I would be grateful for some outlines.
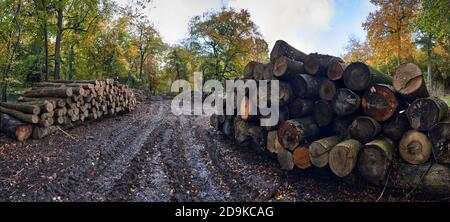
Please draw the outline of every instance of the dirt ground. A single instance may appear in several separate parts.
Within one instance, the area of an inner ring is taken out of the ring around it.
[[[174,116],[170,111],[170,100],[152,100],[141,104],[132,112],[123,116],[110,118],[97,122],[88,123],[83,126],[67,131],[68,135],[61,132],[41,140],[32,140],[22,143],[13,141],[0,134],[0,201],[187,201],[376,201],[383,189],[361,185],[353,185],[336,178],[327,169],[296,170],[288,173],[281,171],[275,158],[269,154],[257,152],[247,147],[240,147],[235,145],[209,126],[207,117],[183,116]],[[429,201],[413,196],[406,196],[407,191],[394,191],[387,188],[380,201]]]

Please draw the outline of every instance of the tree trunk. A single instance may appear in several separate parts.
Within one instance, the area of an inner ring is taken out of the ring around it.
[[[352,137],[353,138],[359,141],[364,144],[369,142],[372,140],[381,132],[382,128],[380,124],[377,121],[370,117],[366,116],[361,116],[355,119],[350,127],[350,133]]]
[[[45,81],[48,81],[49,77],[49,56],[48,37],[48,16],[47,5],[45,0],[41,0],[45,15],[44,22],[44,41],[45,59]]]
[[[432,36],[430,33],[427,40],[427,65],[428,83],[428,88],[432,89],[432,55]]]
[[[344,116],[352,114],[356,112],[360,107],[360,105],[361,101],[359,96],[355,93],[349,89],[345,88],[340,88],[342,89],[338,89],[335,97],[332,104],[334,112],[338,115],[340,116]]]
[[[441,122],[437,124],[428,132],[428,136],[432,145],[432,149],[434,157],[436,161],[437,162],[443,164],[450,164],[450,119],[446,119],[446,120]]]
[[[278,140],[277,131],[278,130],[276,130],[268,132],[267,137],[267,148],[269,152],[277,154],[279,153],[284,149],[281,145]]]
[[[423,131],[428,131],[441,120],[447,117],[448,113],[448,107],[447,103],[443,101],[438,98],[432,97],[427,98],[423,98],[415,100],[409,107],[406,112],[407,116],[412,128]]]
[[[63,21],[64,15],[63,17],[64,9],[64,2],[60,0],[57,3],[57,33],[55,45],[55,62],[54,73],[54,77],[55,81],[60,79],[61,64],[61,49],[63,30]]]
[[[299,118],[312,114],[314,107],[314,103],[313,101],[300,98],[298,98],[288,105],[289,113],[290,118],[295,119],[295,118]]]
[[[24,141],[28,139],[31,135],[32,131],[32,126],[31,124],[27,124],[7,114],[1,113],[0,114],[0,132],[4,133],[8,136],[18,141]]]
[[[319,127],[324,127],[329,125],[332,123],[335,116],[331,103],[327,101],[321,100],[317,101],[316,101],[314,106],[313,115],[315,121]]]
[[[343,76],[344,74],[344,83],[346,87],[352,90],[357,91],[364,91],[370,86],[374,84],[383,84],[392,85],[392,77],[386,75],[372,68],[361,62],[351,63],[345,70]]]
[[[295,165],[296,166],[300,169],[306,169],[311,167],[310,153],[309,149],[307,145],[302,145],[304,146],[300,146],[295,149],[292,154],[293,158],[293,161]]]
[[[421,164],[426,163],[429,159],[431,155],[432,151],[432,144],[428,138],[425,134],[415,130],[410,130],[404,134],[399,144],[399,152],[403,160],[411,164]]]
[[[322,81],[319,87],[319,96],[322,100],[331,101],[332,101],[335,96],[337,91],[337,87],[335,83],[335,82],[330,81],[329,79],[326,79]]]
[[[39,123],[39,118],[37,115],[27,114],[24,113],[16,110],[5,108],[1,106],[0,107],[0,112],[8,114],[24,122],[35,124]]]
[[[318,140],[312,143],[309,147],[309,151],[311,163],[315,166],[321,168],[325,167],[328,163],[329,159],[329,151],[335,146],[339,143],[339,138],[336,136],[331,136],[333,137],[329,137]]]
[[[358,154],[362,145],[359,141],[351,139],[342,142],[338,144],[334,147],[332,149],[329,153],[329,166],[332,172],[339,177],[345,177],[349,175],[355,167],[357,162]]]
[[[294,90],[294,92],[297,97],[304,98],[309,98],[314,99],[318,97],[319,95],[319,87],[322,80],[322,79],[305,74],[296,74],[290,82]]]
[[[405,113],[401,113],[396,115],[390,119],[384,124],[383,129],[384,134],[391,139],[395,141],[399,141],[402,137],[404,133],[410,129],[410,126],[407,118]]]
[[[29,114],[38,115],[41,111],[39,106],[30,105],[26,104],[14,103],[6,103],[0,102],[0,106],[2,106],[9,109],[13,109],[24,113]]]
[[[377,139],[365,144],[360,152],[358,160],[358,170],[360,174],[368,181],[375,185],[380,185],[384,184],[387,178],[388,174],[389,168],[394,157],[394,149],[393,145],[390,140],[382,139]]]
[[[270,56],[270,60],[273,64],[279,57],[285,56],[293,60],[303,62],[305,58],[307,55],[304,53],[296,49],[284,41],[282,40],[277,40],[271,52]]]
[[[346,68],[347,68],[349,64],[344,63],[336,61],[332,61],[328,66],[327,73],[327,75],[329,79],[334,81],[341,80],[343,77],[344,72]]]
[[[281,149],[277,155],[277,158],[282,170],[290,171],[293,170],[294,166],[295,166],[294,163],[292,154],[290,151],[283,149]]]
[[[342,62],[344,61],[340,58],[329,55],[320,54],[314,53],[312,53],[307,56],[306,57],[304,61],[304,68],[306,72],[307,73],[311,75],[319,75],[324,76],[326,75],[327,67],[333,62]]]
[[[412,101],[418,98],[428,97],[429,95],[423,76],[422,72],[418,66],[412,63],[408,63],[399,66],[396,70],[393,80],[393,85],[396,91],[409,101]]]
[[[60,88],[45,88],[29,91],[23,94],[26,97],[36,98],[39,97],[51,97],[64,98],[71,97],[73,94],[72,88],[68,87],[62,87]]]
[[[378,121],[383,122],[387,120],[393,116],[397,112],[398,108],[398,101],[396,97],[395,91],[393,87],[388,85],[376,84],[378,85],[374,85],[367,90],[362,98],[361,105],[362,103],[362,108],[365,114],[373,118]]]
[[[293,151],[303,141],[313,139],[319,135],[320,131],[312,117],[305,117],[300,119],[295,119],[289,120],[282,124],[278,130],[278,136],[280,144],[286,149]]]
[[[275,61],[273,72],[274,76],[280,79],[288,80],[293,78],[296,74],[299,74],[304,73],[304,67],[302,62],[290,59],[286,56],[282,56]]]

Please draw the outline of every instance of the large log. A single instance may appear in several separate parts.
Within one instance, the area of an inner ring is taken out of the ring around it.
[[[38,97],[53,97],[64,98],[72,96],[73,94],[72,88],[68,87],[62,87],[58,88],[45,88],[29,91],[23,94],[25,95],[22,96],[35,98]]]
[[[267,137],[267,144],[266,146],[269,152],[277,154],[281,152],[280,151],[284,149],[281,145],[278,140],[277,134],[277,130],[272,131],[268,132]]]
[[[336,61],[332,61],[328,66],[327,73],[328,78],[331,80],[335,81],[340,80],[343,78],[343,74],[346,68],[347,68],[349,64],[344,63]]]
[[[345,177],[349,175],[355,167],[357,160],[359,151],[362,146],[360,142],[356,140],[351,139],[342,142],[338,144],[334,147],[332,149],[329,153],[329,166],[332,172],[339,177]]]
[[[313,101],[300,98],[298,98],[288,105],[288,106],[290,118],[295,119],[295,118],[299,118],[312,114],[314,107],[314,103]]]
[[[334,56],[322,54],[314,53],[312,53],[305,57],[304,62],[304,68],[306,72],[307,73],[311,75],[323,75],[323,76],[327,74],[327,67],[333,62],[342,62],[344,61],[340,58]]]
[[[292,153],[289,151],[285,149],[281,149],[277,155],[277,158],[282,170],[284,170],[288,171],[293,170],[293,169],[295,165],[293,159]]]
[[[407,118],[405,113],[401,113],[396,115],[387,121],[383,126],[383,132],[386,136],[395,141],[399,141],[405,132],[409,130],[410,128],[409,122]]]
[[[349,138],[350,137],[350,133],[349,128],[354,120],[355,119],[359,116],[356,115],[351,115],[347,116],[340,116],[336,117],[333,121],[333,131],[335,134],[336,135],[343,139]]]
[[[307,145],[303,145],[298,147],[292,152],[293,160],[294,164],[300,169],[306,169],[311,167],[310,153]]]
[[[323,100],[332,101],[335,96],[337,91],[337,87],[335,83],[335,82],[330,81],[329,79],[326,79],[322,81],[319,87],[319,97]]]
[[[253,78],[253,74],[256,67],[259,63],[255,61],[252,61],[250,62],[245,66],[244,71],[244,78],[247,79],[251,79]]]
[[[0,132],[4,133],[8,136],[18,141],[24,141],[28,139],[31,136],[32,132],[32,125],[30,124],[25,123],[7,114],[1,113],[0,114]]]
[[[296,49],[284,41],[282,40],[277,40],[271,52],[270,57],[270,61],[274,63],[279,57],[285,56],[293,60],[298,61],[302,61],[302,63],[307,55],[304,53]]]
[[[37,126],[33,126],[33,131],[32,135],[33,139],[41,139],[54,133],[58,131],[58,130],[57,126],[43,127]]]
[[[268,82],[267,86],[267,90],[262,90],[260,87],[258,90],[258,101],[267,101],[267,105],[270,105],[275,102],[278,102],[279,106],[283,106],[291,102],[295,97],[294,92],[290,84],[286,82],[280,81],[279,82],[279,96],[274,98],[272,98],[271,94],[272,86],[271,82]],[[263,108],[269,107],[263,105],[263,107],[260,106],[262,104],[258,103],[258,107],[262,108],[265,107]],[[274,99],[274,101],[271,100]]]
[[[354,113],[359,109],[361,102],[361,100],[359,96],[355,93],[349,89],[345,88],[340,88],[342,89],[338,89],[335,97],[332,104],[334,112],[338,115],[340,116],[344,116],[349,115]]]
[[[270,126],[264,126],[263,128],[268,131],[271,131],[279,128],[280,125],[292,117],[290,117],[289,109],[285,106],[279,108],[279,114],[278,123],[276,125]],[[262,116],[265,118],[269,118],[271,116]],[[270,114],[273,115],[275,114]]]
[[[346,86],[348,88],[355,91],[361,91],[365,90],[370,86],[374,84],[383,84],[392,85],[392,77],[386,75],[372,68],[361,62],[351,63],[345,70],[343,76],[344,74],[344,83]]]
[[[24,122],[35,124],[39,123],[39,118],[37,115],[27,114],[21,112],[16,110],[10,109],[0,106],[0,112],[8,114]]]
[[[274,76],[280,79],[284,79],[287,80],[291,79],[297,74],[305,73],[304,72],[304,67],[302,62],[290,59],[285,56],[281,56],[283,57],[278,58],[275,63],[273,68],[273,72]]]
[[[0,102],[0,106],[10,109],[16,110],[21,112],[34,115],[38,115],[41,111],[39,106],[25,104],[15,103],[8,103]]]
[[[397,112],[398,106],[398,101],[395,94],[395,91],[392,86],[379,84],[377,84],[372,86],[367,90],[362,98],[361,102],[362,108],[365,114],[373,118],[378,121],[383,122],[387,120],[393,116]]]
[[[388,172],[395,153],[392,141],[385,139],[376,139],[364,145],[360,152],[358,159],[358,170],[363,177],[368,181],[375,185],[380,185],[384,184],[388,176]]]
[[[294,75],[294,76],[290,82],[293,88],[294,92],[297,97],[304,98],[309,98],[313,99],[319,97],[319,88],[320,84],[323,79],[322,79],[305,74],[296,74],[298,75]]]
[[[20,104],[34,106],[38,106],[40,108],[40,112],[51,112],[55,109],[56,103],[54,104],[53,102],[49,101],[32,101],[30,102],[20,102]]]
[[[432,149],[434,157],[436,161],[437,162],[443,164],[450,164],[450,118],[439,123],[432,127],[428,133],[428,136],[432,145]]]
[[[54,108],[58,107],[61,108],[66,106],[67,100],[72,99],[68,98],[64,99],[58,98],[50,98],[46,97],[36,98],[30,98],[22,96],[21,95],[18,99],[19,102],[39,102],[46,103],[50,102],[53,104]]]
[[[359,141],[364,144],[369,142],[372,140],[381,132],[382,128],[380,124],[377,121],[370,117],[366,116],[361,116],[357,118],[356,118],[351,125],[349,130],[352,137],[353,138]]]
[[[293,151],[303,141],[313,139],[319,135],[320,131],[313,118],[311,117],[303,117],[305,118],[295,119],[289,120],[282,124],[278,130],[278,136],[280,144],[286,149]]]
[[[333,121],[335,114],[333,111],[332,105],[329,101],[320,100],[315,102],[314,106],[313,115],[315,121],[319,127],[324,127],[330,125]]]
[[[438,98],[432,97],[427,98],[421,98],[414,101],[409,107],[406,112],[409,121],[412,128],[423,131],[428,131],[441,120],[447,117],[448,113],[448,107],[447,103],[443,101]]]
[[[309,151],[311,163],[315,166],[321,168],[325,167],[328,163],[329,159],[329,153],[332,148],[338,144],[340,140],[337,136],[333,136],[314,141],[309,147]]]
[[[404,134],[402,138],[399,143],[399,152],[402,159],[411,164],[421,164],[426,163],[429,159],[431,155],[432,151],[432,145],[430,141],[427,136],[423,133],[415,130],[410,130]]]
[[[408,100],[411,101],[418,98],[424,98],[430,96],[427,90],[425,81],[421,70],[418,66],[412,63],[407,63],[399,66],[396,70],[395,74],[393,78],[393,85],[396,91]]]

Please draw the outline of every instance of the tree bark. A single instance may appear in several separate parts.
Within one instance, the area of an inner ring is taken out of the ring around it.
[[[328,65],[327,74],[327,75],[330,80],[337,81],[342,79],[345,70],[348,66],[350,64],[339,62],[334,60]]]
[[[314,106],[313,115],[315,121],[319,127],[324,127],[329,125],[332,123],[335,116],[331,103],[327,101],[321,100],[317,101],[316,101]]]
[[[270,60],[273,64],[280,56],[285,56],[293,60],[303,62],[305,58],[307,55],[304,53],[296,49],[284,41],[282,40],[277,40],[271,52],[270,56]]]
[[[54,77],[55,81],[60,79],[61,64],[61,49],[63,30],[63,22],[64,14],[63,16],[64,10],[64,4],[63,0],[58,0],[57,5],[57,34],[55,44],[55,62],[54,73]]]
[[[30,124],[25,123],[7,114],[1,113],[0,114],[0,132],[3,132],[8,136],[18,141],[24,141],[28,139],[31,136],[32,132],[32,125]]]
[[[282,124],[278,130],[278,138],[281,145],[286,149],[293,151],[303,141],[313,139],[319,135],[320,131],[312,117],[305,117],[300,119],[295,119],[289,120]]]
[[[350,133],[352,137],[353,138],[359,141],[364,144],[369,142],[372,140],[381,132],[382,128],[380,124],[377,121],[370,117],[366,116],[361,116],[355,119],[350,127]]]
[[[296,74],[290,82],[294,90],[294,92],[297,97],[314,99],[319,97],[319,88],[320,84],[323,79],[321,79],[305,74]]]
[[[409,107],[406,112],[409,121],[412,128],[423,131],[428,131],[441,120],[447,117],[448,113],[448,107],[447,103],[443,101],[438,98],[432,97],[427,98],[423,98],[415,100]]]
[[[299,118],[312,114],[314,107],[314,103],[313,101],[300,98],[298,98],[288,105],[289,113],[290,118],[295,119],[295,118]]]
[[[304,73],[304,66],[302,62],[290,59],[286,56],[282,56],[275,61],[273,72],[274,76],[280,79],[287,80],[292,79],[296,74],[300,74]]]
[[[0,106],[10,109],[12,109],[28,114],[38,115],[41,111],[39,106],[25,104],[15,103],[6,103],[0,102]]]
[[[267,137],[267,148],[269,152],[276,154],[280,153],[284,148],[281,145],[278,140],[277,131],[278,130],[276,130],[268,132]]]
[[[5,108],[1,106],[0,107],[0,112],[8,114],[24,122],[35,124],[39,123],[39,118],[37,115],[27,114],[24,113],[16,110]]]
[[[344,116],[352,114],[356,112],[360,107],[360,105],[361,101],[359,96],[355,93],[349,89],[345,88],[340,88],[342,89],[338,89],[335,98],[334,98],[332,103],[333,109],[336,114],[340,116]]]
[[[433,127],[431,129],[428,133],[428,136],[432,145],[432,149],[434,157],[436,161],[437,162],[443,164],[450,164],[450,119],[447,119],[437,124]]]
[[[322,54],[314,53],[312,53],[305,57],[304,64],[304,68],[306,72],[307,73],[311,75],[318,75],[325,76],[327,71],[327,67],[333,62],[342,62],[344,61],[340,58],[334,56]]]
[[[37,98],[40,97],[51,97],[64,98],[71,97],[73,94],[72,88],[68,87],[62,87],[60,88],[44,88],[36,90],[29,91],[25,93],[24,94],[25,97]]]
[[[389,168],[394,157],[394,148],[392,143],[393,142],[385,139],[378,139],[370,142],[364,145],[360,152],[358,159],[358,170],[360,174],[364,178],[371,183],[375,185],[380,185],[385,184],[388,174]]]
[[[350,133],[349,128],[352,123],[357,117],[357,115],[350,115],[348,116],[339,116],[334,119],[333,124],[333,132],[342,139],[347,139],[350,137]]]
[[[309,147],[309,151],[311,163],[315,166],[321,168],[325,167],[328,163],[329,159],[329,153],[332,148],[338,144],[340,140],[337,136],[333,136],[314,141]]]
[[[418,66],[412,63],[408,63],[399,66],[396,70],[393,80],[393,85],[396,91],[409,101],[412,101],[418,98],[424,98],[429,96],[423,76],[422,72]]]
[[[293,169],[295,165],[293,159],[292,153],[289,151],[285,149],[281,149],[277,155],[277,158],[282,170],[290,171],[293,170]]]
[[[398,108],[398,101],[396,97],[395,91],[393,87],[388,85],[376,84],[371,87],[367,90],[362,98],[362,108],[365,114],[373,118],[378,121],[383,122],[387,120],[393,116],[397,112]]]
[[[374,84],[383,84],[392,85],[392,77],[386,75],[372,68],[361,62],[351,63],[345,70],[343,76],[344,74],[344,83],[346,87],[352,90],[357,91],[364,91],[370,86]]]
[[[398,141],[402,138],[403,134],[411,128],[405,113],[401,113],[396,115],[390,119],[384,124],[383,129],[384,134],[391,139],[395,141]]]
[[[402,159],[411,164],[421,164],[426,163],[429,159],[431,155],[432,151],[432,145],[430,141],[427,136],[423,133],[415,130],[410,130],[404,134],[399,144],[399,152]]]
[[[362,146],[360,142],[356,140],[351,139],[342,142],[333,147],[329,154],[329,165],[332,172],[337,176],[342,178],[348,176],[352,171],[355,168],[358,156],[361,146]]]

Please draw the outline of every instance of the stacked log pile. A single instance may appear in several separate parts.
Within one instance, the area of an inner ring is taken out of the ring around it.
[[[17,103],[0,103],[1,122],[0,127],[0,131],[20,141],[26,140],[31,134],[34,139],[40,139],[54,132],[59,128],[63,128],[75,126],[88,120],[95,120],[104,117],[127,112],[134,109],[136,105],[136,99],[133,92],[127,85],[123,85],[111,79],[104,80],[86,80],[68,81],[64,80],[48,82],[43,82],[35,83],[30,91],[26,92],[18,98]]]
[[[322,168],[328,166],[336,176],[342,178],[350,177],[363,178],[374,185],[384,185],[390,177],[391,184],[425,191],[450,193],[450,122],[447,104],[441,100],[429,96],[421,70],[415,65],[410,63],[399,66],[393,78],[380,72],[361,62],[347,63],[337,57],[314,53],[308,55],[294,48],[284,41],[278,40],[272,50],[269,64],[251,62],[246,66],[244,76],[240,80],[280,80],[280,95],[278,99],[280,106],[280,121],[275,127],[260,127],[261,115],[249,116],[251,99],[245,96],[240,110],[236,110],[235,115],[229,116],[212,115],[211,120],[212,125],[240,145],[250,145],[275,154],[282,169],[289,170],[316,167]]]

